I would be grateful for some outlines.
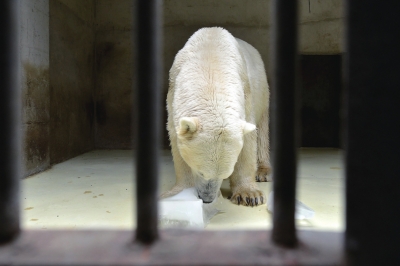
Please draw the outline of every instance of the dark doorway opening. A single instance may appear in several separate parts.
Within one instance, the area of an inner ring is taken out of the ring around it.
[[[342,55],[301,55],[300,62],[301,67],[300,72],[302,90],[301,121],[301,147],[333,147],[337,148],[341,146],[340,131],[341,124],[340,119],[340,104],[342,95],[341,80],[341,65]]]

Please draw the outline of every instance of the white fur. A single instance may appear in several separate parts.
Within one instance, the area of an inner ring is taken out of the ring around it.
[[[176,185],[169,191],[161,196],[170,196],[187,187],[196,186],[200,196],[205,200],[208,196],[212,198],[216,195],[207,195],[218,189],[223,179],[230,177],[233,197],[241,197],[243,205],[247,205],[245,197],[262,202],[263,193],[258,190],[255,181],[257,168],[269,168],[268,108],[269,102],[269,91],[263,63],[257,50],[247,43],[239,39],[234,38],[229,32],[221,28],[203,28],[194,33],[176,56],[170,71],[170,85],[167,99],[168,119],[168,127],[177,178]],[[259,129],[255,132],[256,124]],[[263,135],[257,137],[257,133]]]

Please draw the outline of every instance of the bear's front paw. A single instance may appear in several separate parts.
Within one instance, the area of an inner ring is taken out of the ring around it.
[[[271,168],[269,167],[263,167],[259,166],[256,175],[256,181],[259,182],[268,182],[272,181],[271,172]]]
[[[256,206],[264,204],[266,201],[265,195],[262,191],[255,188],[242,188],[235,191],[230,199],[232,203],[239,205],[250,206]]]

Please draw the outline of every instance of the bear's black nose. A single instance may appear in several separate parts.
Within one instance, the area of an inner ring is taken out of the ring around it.
[[[203,203],[209,204],[209,203],[213,202],[214,198],[215,198],[212,194],[208,193],[201,195],[200,194],[198,195],[201,200],[202,198]]]

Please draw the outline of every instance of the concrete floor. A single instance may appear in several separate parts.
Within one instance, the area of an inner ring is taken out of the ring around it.
[[[135,226],[136,205],[134,196],[135,186],[132,180],[133,166],[132,152],[124,150],[96,150],[56,165],[46,171],[23,180],[21,188],[21,200],[22,204],[21,215],[23,228],[32,229],[54,229],[58,228],[77,229],[87,229],[104,228],[127,229]],[[299,229],[344,231],[344,220],[343,195],[344,189],[343,174],[342,151],[335,149],[300,149],[299,160],[298,199],[315,211],[315,218],[308,220],[300,220],[296,222]],[[229,194],[229,184],[227,180],[223,184],[221,190],[224,199],[220,202],[219,207],[224,213],[218,214],[211,220],[206,229],[256,229],[271,228],[271,214],[267,212],[265,204],[254,208],[234,205],[226,199]],[[165,191],[173,185],[175,180],[172,158],[169,151],[163,151],[161,161],[161,171],[160,190]],[[268,195],[273,183],[259,183],[261,189]]]

